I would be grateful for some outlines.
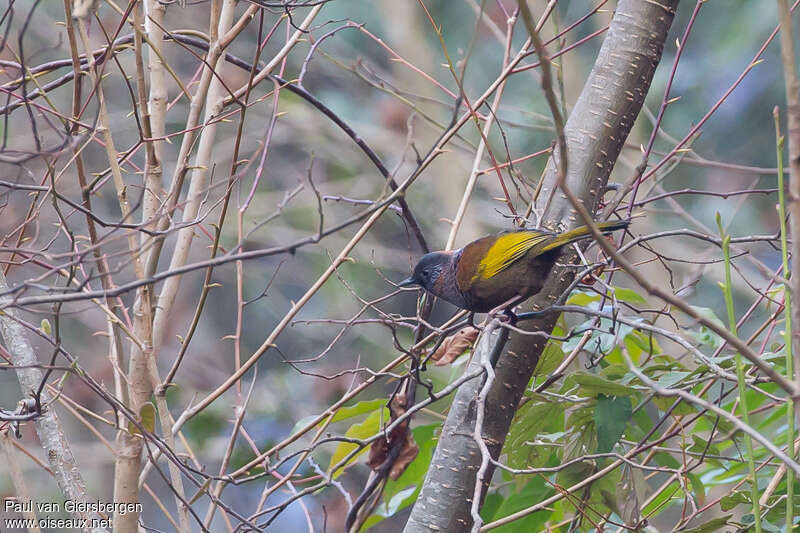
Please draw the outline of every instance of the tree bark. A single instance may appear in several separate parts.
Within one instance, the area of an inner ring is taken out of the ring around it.
[[[569,165],[565,183],[581,200],[590,211],[594,211],[621,149],[643,104],[657,67],[679,0],[620,0],[595,64],[565,127]],[[482,385],[482,380],[471,380],[459,389],[451,407],[420,494],[404,529],[405,533],[468,531],[472,525],[471,510],[473,492],[482,457],[473,435],[477,408],[476,401]],[[486,399],[485,418],[481,434],[493,458],[497,458],[502,448],[517,406],[538,362],[546,340],[539,337],[512,334],[496,368],[496,376]],[[551,158],[543,178],[543,187],[535,206],[539,213],[551,200],[541,224],[549,227],[577,225],[576,214],[567,200],[556,191],[558,175],[556,162]],[[532,309],[542,309],[557,299],[572,281],[574,269],[561,269],[551,272],[541,292],[525,305]],[[525,324],[532,330],[551,331],[558,314],[551,314]],[[467,373],[475,370],[486,354],[475,353]],[[491,464],[483,479],[487,486],[493,471]],[[495,349],[488,343],[488,350]]]
[[[54,397],[44,388],[41,393],[40,400],[42,405],[47,407],[35,421],[36,432],[53,475],[65,499],[80,504],[90,504],[84,480],[73,455],[54,405],[50,405]],[[24,326],[15,319],[17,313],[10,306],[13,300],[12,296],[1,296],[0,305],[5,306],[0,315],[0,335],[11,357],[23,395],[29,400],[39,388],[43,378],[43,374],[39,367],[40,363],[29,340]],[[89,527],[90,520],[99,521],[101,517],[95,512],[76,512],[72,514],[75,520],[87,520],[87,525],[82,529],[96,533],[107,533],[106,529],[99,527]],[[0,270],[0,292],[6,293],[10,290],[5,277]],[[41,495],[36,495],[35,500],[41,501]]]

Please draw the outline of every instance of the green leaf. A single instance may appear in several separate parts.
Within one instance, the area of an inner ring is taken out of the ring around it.
[[[386,516],[391,516],[408,504],[408,500],[413,499],[413,494],[416,488],[414,487],[409,487],[409,488],[398,492],[391,498],[389,502],[385,504],[387,513]]]
[[[352,425],[346,432],[345,436],[358,439],[366,439],[373,436],[380,431],[381,422],[389,419],[389,411],[386,407],[381,410],[374,410],[363,422]],[[330,472],[332,468],[359,446],[354,443],[342,442],[336,448],[332,456],[327,469]],[[368,450],[370,447],[364,447],[344,464],[333,473],[333,478],[337,477],[344,472],[343,467],[353,462],[359,456]]]
[[[649,335],[639,331],[633,331],[625,337],[624,344],[628,351],[632,359],[636,362],[640,361],[641,356],[645,354],[649,356],[662,353],[662,349],[656,340],[653,335]]]
[[[561,343],[550,340],[547,343],[540,357],[535,371],[534,376],[539,376],[546,377],[554,371],[563,360],[565,355],[561,348]],[[555,336],[559,335],[555,331],[551,334]]]
[[[691,482],[691,487],[692,491],[695,495],[697,502],[701,505],[705,504],[706,494],[705,487],[702,481],[698,475],[691,473],[687,472],[687,476]]]
[[[616,469],[595,481],[588,487],[589,495],[587,499],[568,499],[566,507],[573,512],[578,512],[575,506],[579,506],[584,519],[588,519],[595,523],[611,510],[619,515],[618,485],[621,480],[621,469]],[[584,480],[598,471],[597,465],[589,461],[569,465],[556,475],[558,486],[568,487]],[[582,520],[583,525],[588,526],[587,520]],[[588,527],[579,529],[579,531],[588,531]]]
[[[565,354],[563,350],[563,342],[549,339],[540,357],[533,375],[533,379],[539,376],[547,376],[555,370],[564,358]],[[551,333],[552,337],[564,337],[566,330],[563,315],[560,316],[556,325]]]
[[[617,397],[607,396],[603,394],[598,394],[597,401],[594,411],[594,418],[597,435],[597,440],[598,444],[597,453],[603,453],[610,452],[623,433],[632,414],[632,405],[630,397],[625,396]]]
[[[631,380],[636,379],[634,375],[630,373],[626,364],[610,364],[602,369],[599,375],[604,378],[618,384],[627,385]]]
[[[598,350],[604,354],[610,352],[614,347],[623,342],[624,338],[633,331],[633,327],[607,318],[601,318],[597,327],[594,323],[596,319],[592,318],[579,325],[576,329],[579,333],[591,328],[593,331],[590,338],[585,347],[586,351]],[[572,351],[578,344],[583,336],[576,335],[563,344],[562,349],[566,352]]]
[[[385,407],[386,399],[373,399],[359,402],[351,406],[346,406],[338,409],[331,419],[331,423],[344,420]],[[304,427],[320,415],[310,415],[300,419],[293,427],[292,433]],[[326,419],[322,419],[317,425],[321,424]]]
[[[610,510],[619,515],[622,511],[620,507],[621,502],[618,493],[619,487],[622,480],[622,469],[617,469],[607,474],[592,484],[590,500],[587,508],[594,512],[587,515],[595,520],[601,519]]]
[[[689,333],[696,341],[703,345],[716,349],[722,345],[723,341],[721,337],[704,326],[700,326],[699,330],[690,330]],[[725,327],[721,320],[720,320],[710,308],[705,307],[691,306],[693,310],[703,317],[723,327]]]
[[[532,445],[530,441],[535,441],[541,433],[547,429],[563,429],[563,423],[564,403],[532,400],[524,404],[516,413],[502,452],[507,455],[508,465],[513,468],[526,468],[542,466],[548,459],[555,448],[544,445]],[[560,428],[550,427],[560,422]]]
[[[783,529],[779,527],[764,519],[762,519],[761,522],[762,530],[771,533],[782,533]]]
[[[595,453],[597,446],[597,434],[593,417],[594,407],[594,402],[588,405],[576,408],[572,411],[567,419],[565,426],[568,430],[568,434],[564,441],[564,447],[561,455],[564,462],[588,454]],[[567,472],[571,466],[561,472]]]
[[[676,401],[680,400],[678,404],[670,413],[674,416],[683,416],[692,414],[696,412],[696,410],[692,404],[678,398],[665,396],[663,397],[655,397],[651,400],[654,405],[664,412],[668,411]]]
[[[575,290],[570,296],[566,303],[568,305],[574,305],[584,307],[588,305],[593,302],[601,300],[601,295]]]
[[[480,514],[484,522],[485,523],[491,521],[497,514],[498,510],[505,500],[505,497],[498,492],[490,492],[486,497],[480,510]]]
[[[662,490],[652,498],[649,504],[644,507],[641,512],[643,516],[650,516],[661,511],[668,506],[668,502],[672,501],[683,500],[684,494],[678,482],[672,482],[669,486]]]
[[[532,504],[543,500],[551,496],[555,493],[554,489],[547,485],[542,477],[536,476],[519,491],[506,497],[500,504],[490,520],[496,520],[531,506]],[[551,511],[543,510],[492,530],[499,533],[512,533],[534,531],[541,531],[543,526],[550,517]]]
[[[670,454],[665,452],[659,452],[654,455],[654,459],[657,464],[668,468],[677,469],[681,467],[681,463]]]
[[[138,418],[140,423],[145,430],[151,433],[155,431],[155,422],[156,410],[154,405],[150,402],[146,402],[139,408],[139,416]],[[132,434],[141,434],[141,432],[137,426],[130,422],[128,424],[128,431]]]
[[[629,439],[637,441],[642,440],[646,434],[650,431],[653,426],[653,421],[645,408],[636,410],[632,416],[631,423],[628,428]]]
[[[631,289],[618,287],[613,287],[614,293],[617,300],[627,302],[634,303],[647,304],[646,300],[639,294]]]
[[[386,399],[373,399],[359,402],[353,405],[340,408],[332,418],[331,423],[351,418],[366,413],[378,410],[386,406]]]
[[[691,436],[693,443],[689,450],[689,451],[700,454],[706,453],[716,455],[722,455],[717,445],[709,442],[707,438],[694,433]]]
[[[728,511],[733,509],[739,505],[748,504],[746,505],[751,505],[751,501],[749,495],[742,491],[737,491],[730,494],[723,496],[720,502],[720,508],[724,511]]]
[[[689,529],[683,530],[683,533],[715,533],[721,530],[728,522],[732,515],[726,515],[726,516],[715,518],[697,527]]]
[[[148,431],[152,433],[155,429],[155,425],[156,409],[154,405],[150,402],[145,402],[140,408],[139,413],[143,427]]]
[[[417,488],[413,486],[398,492],[387,502],[381,502],[376,508],[372,515],[366,520],[362,526],[361,531],[365,531],[369,528],[387,518],[392,516],[405,507],[415,498],[414,494]]]
[[[648,486],[641,469],[633,468],[630,465],[626,464],[621,467],[621,474],[614,499],[619,508],[618,511],[623,520],[623,523],[627,525],[635,525],[641,523],[641,511],[640,502],[645,500],[646,494],[648,490]]]
[[[579,371],[571,374],[569,379],[581,387],[577,393],[586,396],[596,396],[599,394],[603,394],[615,396],[627,396],[636,392],[636,388],[625,385],[609,380],[595,374],[583,371]]]
[[[669,388],[672,387],[684,379],[691,374],[690,372],[678,371],[674,371],[665,373],[660,376],[657,381],[659,385],[665,388]]]

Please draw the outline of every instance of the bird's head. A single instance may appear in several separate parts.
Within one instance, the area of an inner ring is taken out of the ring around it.
[[[398,285],[402,287],[414,285],[418,285],[429,291],[437,295],[441,295],[441,286],[445,279],[441,275],[450,273],[454,271],[453,266],[455,260],[453,252],[431,252],[423,256],[419,261],[415,267],[412,276],[400,282]]]

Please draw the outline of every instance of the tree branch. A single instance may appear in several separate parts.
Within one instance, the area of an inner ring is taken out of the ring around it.
[[[53,408],[45,408],[35,422],[36,432],[58,485],[65,499],[78,503],[89,503],[86,491],[86,486],[66,438],[58,416]],[[18,322],[12,309],[5,309],[0,315],[0,334],[15,367],[18,380],[24,396],[30,396],[39,391],[43,376],[39,368],[39,362],[27,337],[24,326]],[[79,512],[74,513],[75,519],[101,519],[96,513]],[[43,388],[40,397],[40,402],[43,407],[50,403],[51,395]],[[9,288],[4,274],[0,270],[0,291],[5,291]],[[8,296],[0,297],[0,303],[7,303]],[[104,528],[94,528],[94,532],[105,532]]]

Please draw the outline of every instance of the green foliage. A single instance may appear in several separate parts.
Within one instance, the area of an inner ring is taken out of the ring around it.
[[[497,520],[529,507],[553,495],[556,491],[540,476],[533,476],[521,489],[506,495],[501,495],[497,493],[488,496],[481,513],[482,518],[486,521]],[[493,530],[503,533],[514,533],[532,531],[540,531],[542,527],[550,517],[550,510],[541,510]]]
[[[700,325],[697,330],[690,330],[689,333],[700,345],[707,346],[715,350],[719,348],[723,342],[722,338],[707,328],[706,326]],[[692,306],[692,309],[701,316],[723,327],[725,326],[722,322],[711,309],[706,307]]]
[[[222,433],[229,424],[224,413],[217,409],[206,409],[193,417],[187,422],[185,432],[192,440],[198,450],[202,450],[208,442]]]
[[[682,502],[684,497],[684,493],[679,483],[677,482],[672,482],[666,487],[658,492],[651,500],[649,504],[643,507],[642,512],[642,516],[650,516],[658,513],[664,510],[670,502]]]
[[[345,436],[354,439],[366,439],[373,436],[379,432],[381,428],[381,424],[389,419],[389,411],[386,407],[372,411],[363,422],[354,424],[345,432]],[[358,448],[358,444],[349,442],[340,442],[331,457],[327,470],[332,473],[334,478],[337,477],[343,473],[343,467],[353,462],[362,454],[366,452],[369,448],[365,447],[361,449],[350,458],[334,472],[331,470],[344,459]]]
[[[645,304],[648,302],[640,294],[631,289],[618,287],[615,287],[613,293],[615,298],[619,301],[640,304]]]
[[[629,371],[626,357],[637,363],[644,374],[663,388],[682,388],[701,395],[710,370],[705,364],[690,363],[664,351],[656,337],[649,332],[606,319],[589,318],[576,326],[569,326],[561,316],[553,336],[561,337],[573,333],[566,341],[549,340],[536,372],[539,378],[553,371],[564,356],[576,348],[583,330],[595,328],[583,350],[599,356],[596,368],[571,371],[563,378],[558,392],[573,399],[565,402],[555,401],[552,396],[531,394],[517,412],[503,450],[504,461],[513,468],[522,469],[562,464],[582,456],[611,451],[621,438],[636,442],[652,433],[654,416],[669,412],[669,419],[693,421],[693,429],[683,435],[682,447],[694,457],[703,457],[704,470],[685,472],[683,483],[672,481],[653,494],[641,471],[622,478],[618,468],[587,485],[575,498],[562,500],[553,507],[550,515],[541,510],[530,517],[531,525],[517,521],[511,531],[527,531],[552,523],[556,516],[581,516],[582,528],[612,512],[632,522],[645,517],[652,519],[674,505],[682,505],[690,497],[700,506],[707,500],[708,486],[727,485],[746,476],[747,467],[740,459],[743,442],[730,421],[699,411],[695,406],[674,397],[645,394],[650,389]],[[563,487],[570,487],[591,477],[612,460],[578,461],[550,475],[551,482]],[[486,520],[507,515],[502,506],[511,506],[515,495],[502,489],[489,494],[482,514]],[[706,328],[694,325],[680,331],[704,349],[713,350],[721,347],[722,339]],[[682,469],[687,458],[668,451],[653,450],[651,464],[675,470]],[[785,405],[780,405],[755,418],[758,430],[779,424],[785,416]],[[720,503],[720,510],[728,511],[741,505],[752,505],[744,485],[740,491],[725,496]],[[569,304],[597,308],[602,297],[594,293],[574,292],[569,299]],[[718,531],[730,524],[730,516],[723,516],[691,527],[697,533]],[[617,301],[644,304],[644,299],[636,292],[615,288]],[[724,351],[712,359],[715,364],[731,372],[735,369],[733,357]],[[763,522],[765,531],[784,518],[781,506],[775,506]],[[769,400],[756,389],[750,388],[745,393],[751,409]],[[781,366],[785,357],[778,346],[776,352],[764,354],[767,360]],[[706,318],[721,324],[711,308],[697,307],[697,311]],[[736,395],[728,395],[722,402],[724,409],[732,412]],[[774,385],[768,383],[757,386],[771,394],[781,394]],[[626,502],[635,499],[645,507],[620,506],[622,493]],[[763,448],[755,451],[758,461],[765,458]],[[779,431],[775,436],[776,443],[785,442]],[[772,500],[786,490],[781,484]],[[727,455],[737,459],[732,461],[717,458]]]
[[[732,515],[726,515],[722,517],[715,518],[699,526],[684,530],[684,533],[715,533],[720,531],[723,527],[727,525]]]
[[[386,405],[386,400],[382,399],[360,401],[351,406],[340,407],[330,420],[330,423],[346,420],[363,414],[372,412],[380,409]],[[292,433],[304,427],[320,416],[318,415],[310,415],[300,419],[293,428]],[[324,419],[317,423],[317,426],[323,423]]]
[[[583,484],[573,495],[497,529],[508,532],[539,531],[574,518],[579,521],[578,531],[591,531],[608,516],[630,525],[646,517],[651,523],[668,510],[684,509],[689,498],[698,506],[704,506],[718,488],[742,482],[738,490],[722,496],[716,508],[721,512],[745,513],[753,507],[742,435],[731,421],[704,411],[674,396],[659,396],[627,366],[632,360],[646,377],[666,389],[681,389],[712,399],[728,412],[736,412],[737,394],[731,394],[730,380],[708,392],[705,388],[713,374],[708,366],[683,348],[673,353],[662,347],[663,340],[645,329],[604,318],[589,317],[577,324],[561,315],[545,347],[522,405],[517,409],[499,459],[513,469],[533,469],[570,464],[555,471],[536,474],[513,475],[503,470],[499,476],[504,482],[490,488],[480,514],[487,523],[510,515],[557,493],[556,488]],[[423,444],[435,427],[420,426],[427,436],[416,439],[421,445],[420,455],[398,482],[388,482],[383,500],[367,524],[372,525],[410,505],[416,498],[434,447]],[[614,458],[580,459],[589,455],[617,450],[622,454],[631,449],[630,443],[656,439],[672,424],[686,424],[672,439],[631,459],[636,462],[649,458],[649,465],[683,472],[681,481],[655,482],[646,479],[648,472],[626,464],[593,479]],[[751,424],[783,447],[786,443],[786,404],[768,405],[783,392],[771,383],[760,383],[744,390],[750,410],[770,406],[751,418]],[[722,340],[707,328],[691,323],[677,328],[680,334],[693,342],[713,363],[731,373],[736,369],[731,351],[713,352],[722,346]],[[587,328],[592,331],[576,364],[591,361],[593,366],[570,370],[543,393],[530,392],[552,373],[566,355],[574,351]],[[778,531],[786,513],[780,499],[787,493],[783,480],[774,491],[762,520],[763,531]],[[721,531],[737,526],[729,515],[703,520],[700,514],[685,531],[699,533]],[[576,290],[567,303],[598,310],[602,296]],[[778,342],[762,357],[782,371],[785,364],[785,350]],[[614,297],[620,302],[643,305],[646,299],[630,289],[614,288]],[[341,413],[340,417],[355,416],[379,406],[366,404]],[[722,324],[711,308],[697,307],[696,311],[710,320]],[[762,446],[752,452],[759,463],[769,458]],[[758,477],[761,491],[771,476],[766,473]],[[754,523],[751,513],[741,519],[745,527]],[[661,425],[653,432],[656,420]]]
[[[154,404],[150,402],[146,402],[140,406],[138,420],[144,430],[151,433],[155,430],[156,408]],[[130,421],[128,424],[128,432],[132,434],[141,434],[141,432],[137,426]]]
[[[613,321],[607,318],[601,318],[598,326],[594,326],[595,319],[591,318],[577,327],[577,331],[583,331],[589,329],[594,329],[590,338],[587,344],[588,349],[594,349],[601,353],[608,353],[623,339],[634,329],[631,326]],[[566,353],[572,351],[581,339],[576,336],[564,343],[563,349]]]
[[[594,412],[594,419],[597,433],[598,453],[610,452],[623,433],[632,414],[632,406],[630,397],[625,396],[617,397],[607,396],[603,394],[598,395]]]
[[[749,506],[751,503],[751,499],[745,491],[735,491],[724,496],[720,501],[720,508],[724,511],[728,511],[733,509],[739,505],[745,504]]]
[[[549,339],[540,357],[536,368],[533,375],[534,380],[538,377],[545,377],[555,370],[564,358],[565,354],[562,348],[562,342],[551,339]],[[564,317],[560,316],[552,332],[552,336],[557,338],[562,337],[566,334],[566,327]]]
[[[578,371],[571,374],[567,379],[568,383],[574,382],[579,387],[578,394],[589,396],[595,396],[603,394],[618,396],[627,396],[635,393],[636,389],[630,386],[624,385],[598,375],[582,371]]]
[[[542,466],[546,463],[557,446],[556,442],[562,435],[564,411],[564,404],[559,402],[532,399],[523,405],[517,412],[511,426],[503,451],[507,458],[507,462],[510,467],[519,469]],[[544,442],[533,445],[532,441],[537,439]],[[553,436],[550,439],[551,445],[547,444],[548,436]]]

